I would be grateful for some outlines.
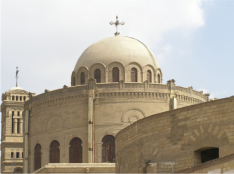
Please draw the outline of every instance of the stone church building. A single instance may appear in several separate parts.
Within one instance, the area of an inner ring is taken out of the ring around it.
[[[28,92],[19,87],[14,87],[2,94],[2,103],[1,107],[2,117],[1,173],[21,173],[19,172],[29,173],[90,172],[114,173],[115,171],[120,172],[141,172],[138,165],[136,170],[127,170],[125,165],[121,165],[117,155],[121,154],[125,156],[129,153],[127,145],[121,144],[127,137],[121,132],[135,128],[135,124],[153,115],[172,111],[179,112],[177,108],[183,108],[209,103],[209,94],[205,94],[201,91],[196,91],[191,87],[186,87],[176,86],[174,80],[170,80],[163,84],[163,73],[154,55],[146,45],[140,41],[134,38],[120,36],[117,32],[114,37],[110,37],[99,41],[93,44],[84,51],[77,61],[74,69],[71,74],[71,87],[64,86],[60,89],[48,90],[41,94],[37,95]],[[143,134],[145,129],[152,127],[157,127],[157,123],[153,124],[149,122],[140,128]],[[127,144],[136,141],[128,137]],[[116,142],[116,134],[121,131],[118,137],[118,142]],[[171,119],[167,116],[161,116],[165,119]],[[174,131],[174,129],[165,129],[165,131]],[[115,148],[119,141],[120,145]],[[121,148],[126,149],[120,152]],[[133,151],[136,155],[138,151]],[[121,153],[126,151],[126,155]],[[125,169],[120,169],[120,165]],[[131,138],[135,137],[134,133]],[[130,167],[134,168],[134,164]]]

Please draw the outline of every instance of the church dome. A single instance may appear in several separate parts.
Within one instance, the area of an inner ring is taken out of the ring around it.
[[[147,80],[151,83],[162,83],[162,73],[159,66],[158,62],[153,54],[143,43],[136,39],[129,37],[118,36],[114,36],[99,41],[88,47],[82,54],[78,60],[75,67],[71,77],[71,86],[86,84],[90,78],[96,79],[96,83],[106,83],[123,81],[126,82],[143,82]]]
[[[141,42],[140,41],[133,38],[120,36],[113,36],[115,37],[110,37],[99,41],[95,43],[86,49],[79,58],[74,70],[76,73],[80,67],[84,66],[88,68],[90,68],[93,64],[97,63],[101,63],[107,66],[111,63],[115,61],[119,62],[126,66],[132,62],[136,62],[137,63],[141,66],[143,67],[147,65],[151,65],[155,68],[153,69],[158,69],[159,65],[152,52]]]

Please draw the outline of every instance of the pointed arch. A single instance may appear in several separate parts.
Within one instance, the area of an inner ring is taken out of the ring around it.
[[[69,163],[82,163],[82,145],[81,147],[82,142],[80,138],[76,137],[72,139],[69,144],[70,145],[69,150]]]

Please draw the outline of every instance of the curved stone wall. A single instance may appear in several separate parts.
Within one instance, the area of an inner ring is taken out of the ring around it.
[[[172,95],[178,97],[177,107],[182,107],[202,102],[206,102],[208,100],[208,96],[195,91],[190,88],[175,87],[172,89],[169,85],[157,84],[151,84],[147,82],[141,83],[125,83],[122,81],[118,83],[107,83],[96,84],[94,102],[94,106],[95,144],[95,162],[102,162],[102,140],[105,135],[111,135],[115,136],[122,129],[138,120],[153,114],[168,111]],[[32,172],[34,168],[34,149],[37,143],[41,144],[42,160],[41,167],[49,163],[49,156],[50,144],[53,140],[57,140],[60,144],[60,163],[69,163],[69,144],[72,138],[77,137],[81,139],[82,143],[82,162],[87,162],[88,145],[88,99],[89,93],[88,84],[69,87],[64,86],[64,88],[52,91],[45,90],[45,93],[35,96],[31,96],[25,104],[25,109],[30,108],[29,127],[29,164],[30,168],[29,172]]]
[[[147,159],[151,160],[151,163],[155,163],[155,170],[159,173],[171,173],[173,167],[174,172],[197,165],[201,162],[201,156],[199,156],[199,151],[203,149],[212,148],[219,148],[219,157],[227,156],[234,153],[234,109],[233,111],[234,103],[234,97],[221,99],[182,108],[153,115],[138,121],[127,127],[119,132],[116,137],[116,173],[140,173],[145,166],[144,160]]]

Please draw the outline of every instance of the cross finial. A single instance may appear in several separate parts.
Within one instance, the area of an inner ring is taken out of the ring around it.
[[[18,85],[18,78],[19,76],[18,75],[19,71],[17,66],[16,68],[16,88]]]
[[[116,27],[116,33],[114,33],[115,35],[116,36],[120,34],[119,32],[118,34],[118,25],[124,25],[124,22],[119,22],[118,17],[117,15],[116,17],[116,22],[110,22],[110,25],[113,25],[113,23]]]

